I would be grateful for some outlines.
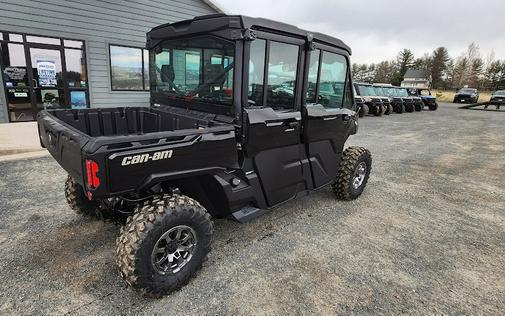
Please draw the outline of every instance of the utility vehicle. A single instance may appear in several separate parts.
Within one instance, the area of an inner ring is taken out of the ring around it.
[[[423,109],[425,105],[426,106],[430,109],[428,110],[434,111],[438,109],[438,104],[436,98],[436,97],[431,94],[431,90],[427,88],[418,88],[412,87],[414,88],[407,88],[409,92],[410,95],[413,96],[421,98],[421,99],[424,104]]]
[[[382,89],[379,88],[372,85],[371,86],[371,87],[373,90],[375,96],[380,98],[380,99],[385,110],[385,115],[388,115],[394,112],[394,107],[393,109],[392,101],[388,96],[384,95]]]
[[[84,215],[111,214],[127,217],[117,240],[117,262],[121,274],[128,284],[153,296],[166,294],[185,284],[201,266],[210,249],[214,227],[211,218],[231,217],[241,222],[250,220],[288,201],[329,186],[339,200],[353,200],[363,192],[371,170],[371,153],[363,147],[343,147],[349,136],[357,132],[357,118],[350,71],[350,48],[339,39],[269,20],[244,16],[212,15],[159,26],[148,32],[146,47],[149,51],[151,105],[147,107],[71,110],[44,110],[37,116],[41,142],[69,175],[65,187],[65,195],[71,208]]]
[[[405,103],[403,99],[403,98],[397,96],[397,94],[395,88],[390,84],[386,84],[377,83],[373,84],[375,90],[383,96],[388,97],[395,113],[399,113],[400,114],[404,112],[405,112]]]
[[[394,93],[391,88],[391,85],[387,86],[388,85],[376,84],[374,82],[373,87],[374,89],[376,94],[381,97],[387,99],[387,101],[391,106],[392,113],[393,112],[398,113],[400,114],[404,112],[405,112],[405,107],[401,98],[396,97]]]
[[[398,88],[402,90],[402,95],[406,95],[405,94],[412,99],[413,104],[415,112],[416,111],[422,111],[424,108],[424,103],[421,97],[411,93],[410,89],[406,87],[400,87]]]
[[[385,107],[381,98],[375,94],[375,92],[371,84],[365,83],[354,83],[355,89],[359,96],[363,98],[368,108],[370,113],[376,116],[381,116],[385,114],[390,114],[389,109]]]
[[[414,101],[415,100],[410,97],[408,93],[405,89],[395,86],[391,86],[391,93],[393,93],[393,95],[401,100],[402,100],[405,111],[406,112],[414,112],[415,110]]]
[[[354,86],[353,87],[354,98],[356,105],[356,107],[358,114],[359,117],[363,117],[367,115],[369,113],[369,109],[365,102],[364,98],[360,97],[357,93]]]

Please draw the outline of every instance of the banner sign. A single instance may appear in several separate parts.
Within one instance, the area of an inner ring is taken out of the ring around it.
[[[38,60],[36,61],[37,67],[38,79],[40,87],[54,87],[57,85],[56,74],[56,65],[55,60]]]

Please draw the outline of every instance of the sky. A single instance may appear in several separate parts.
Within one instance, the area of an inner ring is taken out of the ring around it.
[[[475,42],[480,48],[481,57],[485,59],[492,54],[498,59],[505,59],[505,0],[424,0],[418,1],[390,0],[254,0],[213,0],[229,14],[242,14],[255,17],[262,17],[288,23],[310,31],[325,33],[341,39],[353,49],[352,61],[359,63],[374,63],[395,58],[399,51],[405,48],[411,49],[417,57],[421,57],[426,53],[431,53],[436,47],[443,46],[447,47],[451,56],[456,57],[462,54],[470,43]]]

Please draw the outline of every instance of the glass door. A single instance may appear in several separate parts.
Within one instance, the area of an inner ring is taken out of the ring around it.
[[[45,109],[56,109],[66,107],[64,80],[64,74],[62,60],[62,53],[60,48],[44,48],[29,46],[29,52],[31,64],[32,76],[30,85],[33,90],[32,101],[33,110],[35,114],[39,111]]]
[[[8,113],[10,122],[25,121],[29,121],[33,120],[32,107],[29,84],[28,73],[25,55],[24,45],[16,43],[8,43],[4,42],[0,44],[1,58],[2,63],[1,67],[6,95]]]

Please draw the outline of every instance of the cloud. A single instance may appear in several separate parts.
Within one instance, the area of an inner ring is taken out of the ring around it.
[[[460,55],[472,41],[480,45],[482,58],[494,51],[496,58],[505,59],[505,38],[502,34],[503,17],[505,6],[504,0],[483,0],[479,1],[463,0],[427,0],[421,1],[385,0],[380,1],[366,0],[341,1],[313,0],[308,1],[300,0],[257,0],[253,1],[217,0],[230,14],[241,14],[268,18],[296,25],[302,28],[329,34],[342,39],[353,49],[353,62],[377,62],[395,57],[399,50],[410,47],[418,57],[440,46],[446,46],[453,57]]]

